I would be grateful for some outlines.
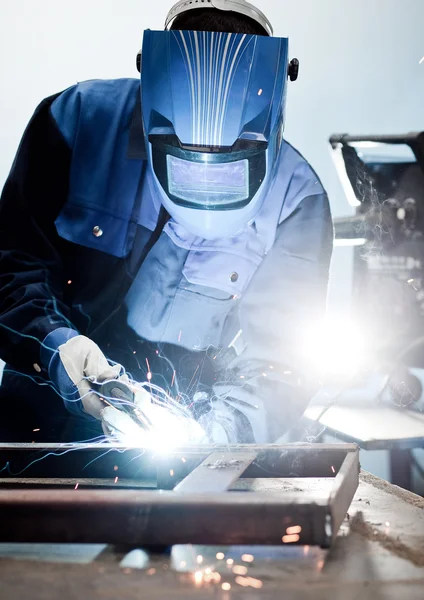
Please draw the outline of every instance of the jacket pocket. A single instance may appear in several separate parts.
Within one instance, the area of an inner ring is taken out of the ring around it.
[[[186,289],[219,299],[242,297],[263,258],[256,255],[245,256],[222,250],[216,251],[191,251],[186,261],[183,274],[187,282]]]
[[[195,350],[205,349],[210,346],[220,347],[227,346],[236,335],[240,328],[238,316],[238,301],[246,290],[258,266],[257,262],[233,253],[220,251],[191,251],[187,257],[180,282],[172,304],[171,314],[168,320],[164,338],[172,343],[176,343]]]
[[[136,225],[128,219],[115,215],[108,214],[98,208],[93,208],[74,203],[68,202],[64,207],[55,222],[56,228],[59,236],[73,243],[89,248],[101,251],[118,258],[122,258],[128,255],[133,244]]]
[[[210,346],[221,347],[223,336],[230,314],[237,310],[237,302],[227,294],[225,298],[216,298],[223,293],[210,287],[205,294],[203,288],[193,288],[181,287],[177,289],[167,321],[162,341],[180,345],[193,350],[204,350]]]

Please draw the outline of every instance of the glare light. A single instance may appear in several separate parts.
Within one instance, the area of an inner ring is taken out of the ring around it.
[[[362,141],[350,142],[349,145],[355,148],[365,149],[366,148],[374,148],[381,147],[383,144],[381,142],[369,141],[364,141],[366,140]]]
[[[243,554],[241,558],[244,562],[252,563],[254,560],[254,556],[250,554]]]
[[[360,202],[357,198],[355,194],[346,171],[346,168],[342,153],[342,145],[338,144],[336,148],[333,148],[332,157],[344,192],[348,201],[351,206],[356,207],[360,206]]]
[[[324,379],[329,378],[343,378],[351,376],[358,372],[362,366],[366,363],[370,356],[368,348],[369,342],[362,328],[348,319],[333,319],[328,318],[320,323],[310,326],[301,338],[303,347],[301,351],[311,372],[315,372],[317,376]]]
[[[347,238],[345,239],[341,238],[336,238],[333,243],[334,247],[349,247],[362,246],[366,244],[367,240],[366,238]]]
[[[246,575],[248,571],[247,567],[240,565],[235,565],[232,570],[233,573],[237,575]]]
[[[298,534],[292,534],[290,535],[286,535],[282,537],[283,544],[284,543],[295,543],[299,541],[300,537]]]
[[[291,526],[286,529],[286,534],[290,535],[294,534],[298,534],[301,533],[302,529],[301,526]]]

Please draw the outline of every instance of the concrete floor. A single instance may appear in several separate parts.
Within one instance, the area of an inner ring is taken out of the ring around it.
[[[175,546],[169,555],[150,555],[141,549],[115,548],[103,545],[66,545],[0,544],[0,598],[44,600],[57,599],[114,598],[196,599],[211,598],[234,600],[240,598],[255,598],[295,600],[343,600],[423,600],[424,593],[424,500],[363,472],[356,495],[334,546],[329,551],[313,547],[221,547]],[[278,489],[279,480],[256,480],[250,484],[255,489]],[[324,480],[290,480],[295,487],[325,485]]]

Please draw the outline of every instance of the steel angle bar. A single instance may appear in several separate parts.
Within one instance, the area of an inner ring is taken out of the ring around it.
[[[350,505],[359,483],[359,476],[360,468],[358,451],[355,452],[351,451],[346,453],[345,459],[335,477],[330,494],[329,503],[329,514],[326,525],[329,540],[334,541],[337,535],[339,529],[345,518]]]
[[[223,492],[212,494],[189,494],[170,491],[99,490],[36,490],[24,491],[0,490],[0,542],[50,543],[103,543],[137,545],[171,545],[175,544],[236,545],[254,544],[281,545],[287,528],[293,525],[302,529],[302,544],[327,546],[328,541],[325,529],[327,510],[326,498],[308,499],[302,494],[278,494]]]
[[[355,449],[357,445],[337,444],[332,445],[316,444],[295,445],[291,444],[281,445],[192,446],[176,449],[166,456],[144,448],[130,448],[120,445],[107,443],[97,444],[39,444],[0,444],[0,478],[21,477],[100,478],[114,478],[118,472],[119,476],[126,479],[137,479],[153,474],[158,469],[166,474],[172,470],[174,475],[168,486],[172,487],[203,461],[212,453],[229,453],[237,455],[241,453],[252,452],[256,454],[256,458],[243,474],[243,477],[323,477],[332,476],[332,467],[338,472],[347,451]]]
[[[185,493],[215,493],[227,491],[236,480],[238,480],[257,456],[255,452],[238,453],[237,455],[228,451],[227,453],[212,453],[174,488],[174,492]]]
[[[328,546],[335,537],[358,484],[358,450],[356,446],[307,446],[286,445],[272,446],[213,447],[181,449],[168,458],[179,465],[181,481],[173,491],[133,489],[9,489],[0,490],[0,542],[54,542],[133,544],[149,545],[198,544],[276,544],[293,543]],[[315,470],[316,476],[332,477],[334,482],[331,494],[304,492],[247,492],[227,491],[239,477],[279,477],[299,476],[299,472],[311,473]],[[92,449],[78,448],[82,455]],[[19,451],[8,448],[9,456]],[[171,468],[170,478],[177,480]]]

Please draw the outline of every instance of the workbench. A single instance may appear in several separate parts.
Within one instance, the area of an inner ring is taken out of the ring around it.
[[[231,600],[249,598],[297,600],[423,600],[424,593],[424,499],[385,482],[366,472],[361,472],[359,486],[335,542],[329,550],[309,546],[234,547],[174,546],[169,553],[156,554],[141,548],[114,547],[101,544],[0,544],[0,599],[11,600],[17,598],[36,600],[107,599],[195,599],[212,598]],[[284,480],[271,479],[239,480],[240,489],[254,487],[255,491],[284,493],[291,485],[294,491],[309,491],[314,488],[320,489],[332,482],[318,478]],[[73,485],[75,481],[69,480],[64,485]],[[11,484],[3,479],[1,486]]]

